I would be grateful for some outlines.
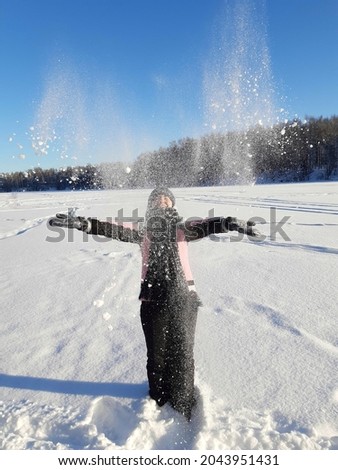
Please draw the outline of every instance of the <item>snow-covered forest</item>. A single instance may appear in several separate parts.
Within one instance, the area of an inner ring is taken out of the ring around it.
[[[98,163],[85,166],[66,166],[56,169],[43,169],[39,167],[22,172],[16,172],[0,175],[0,188],[3,192],[26,190],[39,190],[144,188],[162,184],[175,187],[204,186],[243,183],[250,181],[261,183],[338,179],[338,118],[334,116],[330,118],[309,118],[303,121],[296,119],[277,124],[269,128],[258,125],[242,133],[234,132],[210,134],[200,138],[185,138],[171,143],[168,147],[142,154],[133,162]]]

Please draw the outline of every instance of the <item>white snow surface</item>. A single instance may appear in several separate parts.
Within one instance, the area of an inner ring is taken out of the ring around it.
[[[139,316],[140,248],[136,245],[86,235],[78,231],[66,231],[63,240],[46,226],[49,217],[70,207],[78,207],[78,215],[116,218],[121,207],[129,218],[135,209],[143,216],[151,189],[89,192],[52,192],[0,194],[1,292],[0,449],[200,449],[338,449],[338,288],[338,182],[300,184],[174,189],[179,211],[184,217],[205,217],[211,214],[242,218],[259,217],[267,221],[258,227],[267,238],[259,243],[246,239],[234,243],[231,233],[218,236],[218,241],[207,238],[189,245],[190,259],[198,292],[203,302],[199,312],[195,343],[196,383],[201,396],[190,424],[167,405],[160,409],[147,395],[146,350]],[[276,208],[276,221],[289,217],[282,228],[290,239],[285,241],[279,233],[271,237],[271,207]]]

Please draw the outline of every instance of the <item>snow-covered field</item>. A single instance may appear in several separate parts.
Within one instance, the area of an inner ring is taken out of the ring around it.
[[[259,243],[246,239],[235,243],[227,233],[217,241],[208,238],[190,245],[191,264],[203,306],[200,310],[196,336],[196,383],[202,395],[192,422],[188,424],[167,405],[160,410],[147,396],[146,352],[139,316],[138,296],[141,264],[139,246],[95,238],[76,231],[67,232],[63,240],[45,224],[49,217],[70,207],[77,206],[79,215],[115,218],[122,207],[127,217],[136,209],[143,216],[150,190],[0,194],[1,282],[0,448],[9,449],[338,449],[338,288],[338,182],[303,184],[176,189],[177,206],[182,216],[232,215],[242,219],[261,216],[267,223],[258,227],[267,238]],[[277,221],[289,217],[282,227],[290,241],[271,231],[274,213]]]

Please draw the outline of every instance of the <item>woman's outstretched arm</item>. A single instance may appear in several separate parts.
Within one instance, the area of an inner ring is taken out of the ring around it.
[[[189,219],[184,222],[183,226],[185,233],[186,241],[195,241],[214,234],[219,234],[226,233],[229,231],[236,231],[240,233],[246,234],[251,237],[259,238],[261,235],[259,231],[254,227],[255,223],[252,221],[244,221],[231,216],[227,217],[218,217],[214,217],[203,219]]]
[[[141,236],[139,231],[135,229],[106,221],[101,221],[95,218],[87,218],[79,216],[75,217],[69,213],[65,214],[59,213],[54,217],[50,218],[48,222],[50,226],[61,227],[80,230],[89,234],[102,236],[125,242],[137,243],[140,244],[141,240]]]

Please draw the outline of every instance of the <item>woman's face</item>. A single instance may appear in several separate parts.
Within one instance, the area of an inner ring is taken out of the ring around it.
[[[160,195],[156,197],[153,202],[153,207],[164,208],[169,208],[173,207],[173,204],[171,199],[167,196],[163,195]]]

